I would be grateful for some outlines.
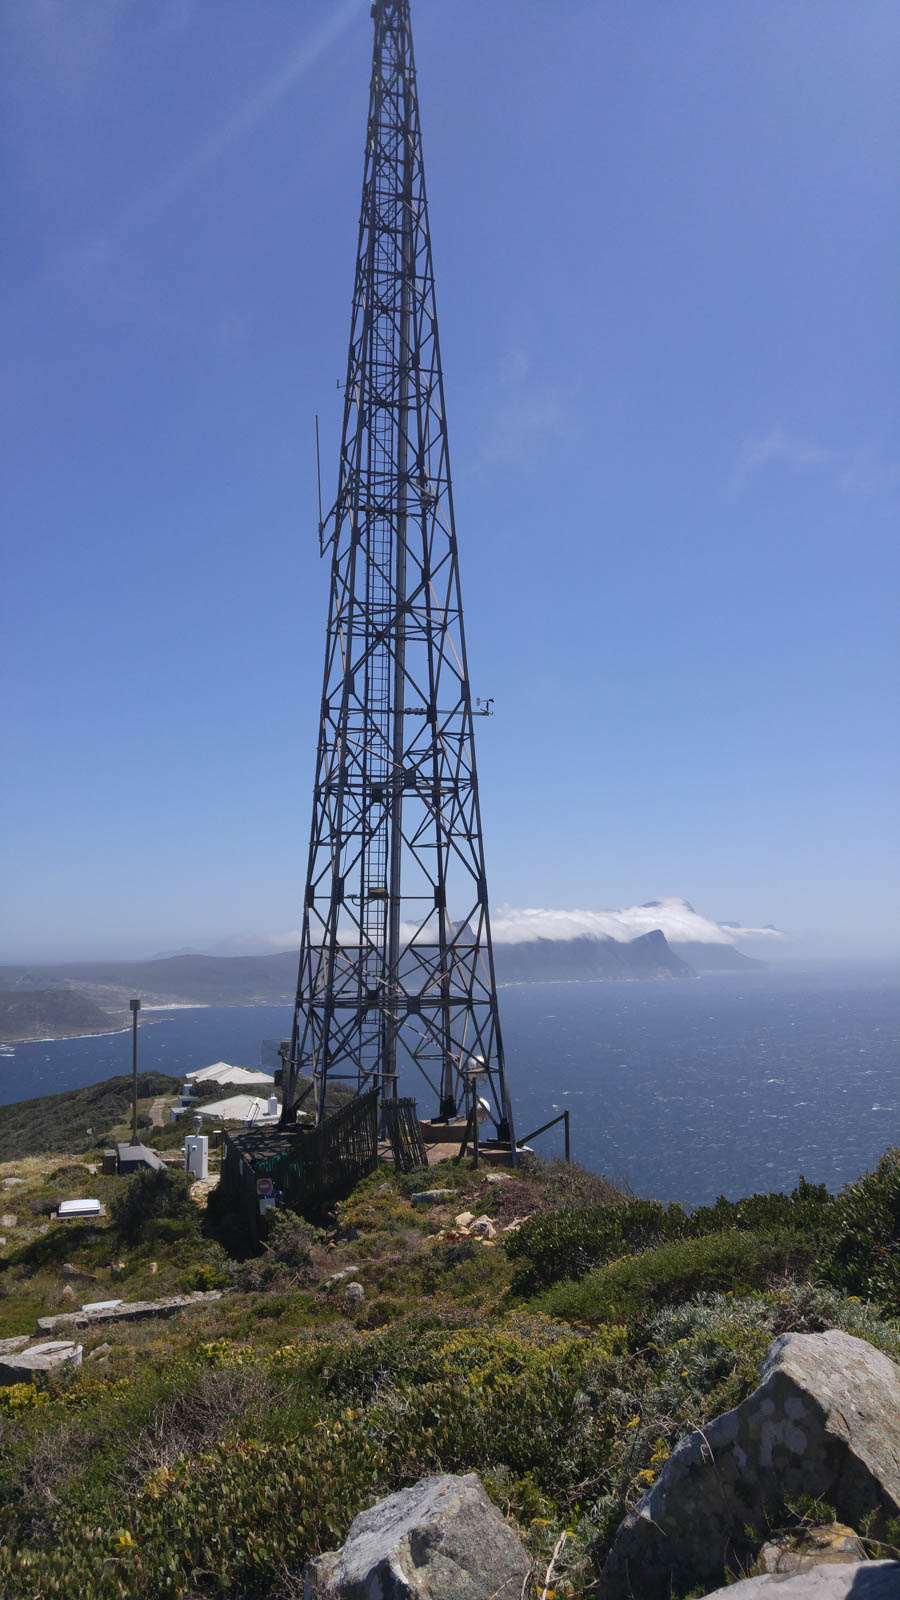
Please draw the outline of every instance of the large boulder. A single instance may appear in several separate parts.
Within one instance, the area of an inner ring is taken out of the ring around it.
[[[890,1560],[878,1560],[815,1566],[787,1576],[766,1575],[750,1578],[715,1591],[705,1600],[900,1600],[900,1563]]]
[[[516,1534],[485,1494],[476,1474],[461,1476],[446,1475],[427,1478],[386,1498],[354,1519],[344,1546],[339,1551],[325,1553],[309,1564],[303,1574],[304,1600],[520,1600],[531,1563]]]
[[[857,1529],[868,1511],[900,1512],[900,1368],[866,1342],[834,1329],[817,1335],[784,1334],[773,1342],[762,1365],[760,1385],[741,1405],[692,1433],[677,1446],[654,1485],[621,1525],[600,1576],[599,1600],[655,1600],[659,1595],[723,1581],[727,1561],[749,1547],[748,1529],[758,1529],[760,1545],[768,1528],[776,1526],[786,1504],[806,1495],[833,1505],[839,1519]]]

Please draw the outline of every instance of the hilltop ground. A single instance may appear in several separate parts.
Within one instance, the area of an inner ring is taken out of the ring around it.
[[[133,1301],[196,1288],[222,1288],[224,1296],[166,1321],[99,1325],[81,1334],[86,1364],[71,1380],[0,1389],[0,1588],[13,1595],[296,1596],[304,1558],[341,1541],[354,1514],[379,1496],[428,1472],[477,1470],[494,1501],[517,1523],[541,1573],[562,1534],[556,1594],[584,1594],[625,1509],[636,1502],[682,1433],[732,1405],[755,1385],[758,1361],[774,1333],[837,1325],[898,1356],[900,1156],[895,1152],[838,1200],[802,1181],[791,1196],[762,1196],[686,1214],[629,1196],[579,1168],[536,1162],[503,1176],[452,1164],[404,1178],[386,1167],[364,1181],[321,1228],[282,1214],[260,1255],[244,1257],[234,1223],[177,1174],[121,1180],[97,1176],[71,1155],[32,1156],[0,1165],[0,1337],[34,1331],[37,1317],[115,1296]],[[50,1223],[57,1199],[87,1193],[102,1200],[110,1213],[102,1222]],[[452,1191],[434,1204],[412,1205],[412,1195],[425,1187]]]

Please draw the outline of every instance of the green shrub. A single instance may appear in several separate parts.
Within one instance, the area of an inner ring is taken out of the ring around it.
[[[523,1263],[513,1282],[514,1291],[521,1294],[532,1294],[560,1280],[578,1280],[595,1268],[621,1255],[683,1234],[688,1219],[680,1206],[667,1208],[657,1201],[635,1200],[621,1204],[537,1214],[504,1240],[506,1255]]]
[[[667,1207],[656,1201],[639,1200],[533,1216],[504,1241],[507,1254],[521,1263],[513,1282],[514,1292],[529,1296],[563,1279],[577,1280],[616,1257],[678,1239],[695,1239],[730,1229],[773,1235],[796,1229],[811,1243],[829,1239],[835,1228],[838,1208],[824,1185],[812,1186],[802,1178],[792,1194],[757,1195],[733,1202],[721,1198],[711,1207],[701,1207],[689,1215],[676,1203]]]
[[[822,1271],[826,1279],[846,1291],[873,1300],[895,1315],[900,1309],[900,1148],[887,1151],[875,1169],[843,1189],[836,1205],[837,1233]]]
[[[809,1268],[814,1259],[814,1248],[793,1234],[759,1235],[734,1231],[672,1241],[597,1269],[583,1279],[559,1283],[544,1293],[538,1303],[547,1314],[583,1324],[616,1323],[639,1326],[654,1309],[705,1292],[728,1289],[737,1293],[764,1288],[777,1275]]]
[[[294,1213],[282,1210],[275,1213],[271,1220],[266,1243],[273,1259],[297,1282],[305,1282],[308,1278],[313,1248],[319,1236],[317,1230],[302,1217]]]
[[[192,1179],[188,1173],[172,1172],[165,1168],[154,1169],[144,1168],[130,1177],[110,1204],[110,1216],[120,1237],[128,1243],[138,1241],[147,1223],[165,1221],[182,1224],[187,1232],[200,1232],[200,1211],[190,1197]]]

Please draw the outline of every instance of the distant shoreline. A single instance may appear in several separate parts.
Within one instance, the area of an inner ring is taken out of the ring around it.
[[[61,1033],[49,1036],[8,1038],[0,1040],[0,1047],[44,1043],[59,1043],[88,1038],[102,1038],[131,1032],[131,1023],[117,1025],[106,1029]],[[169,1012],[211,1008],[209,1002],[190,1003],[176,1002],[169,1005],[160,1005],[156,1004],[142,1005],[142,1013],[151,1012]],[[146,1025],[142,1018],[139,1022],[139,1026],[152,1025],[148,1017]],[[152,1023],[161,1020],[154,1017]]]
[[[66,1033],[51,1036],[8,1038],[0,1041],[0,1046],[12,1046],[26,1044],[65,1042],[69,1040],[84,1038],[98,1038],[112,1036],[130,1031],[130,1025],[98,1030],[92,1030],[88,1032]]]

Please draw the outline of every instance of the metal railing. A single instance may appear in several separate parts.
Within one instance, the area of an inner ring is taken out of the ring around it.
[[[566,1162],[571,1162],[570,1143],[570,1113],[567,1108],[557,1116],[516,1141],[518,1150],[544,1132],[555,1126],[560,1122],[564,1122],[564,1158]]]
[[[571,1162],[570,1129],[570,1113],[567,1108],[557,1116],[535,1129],[527,1135],[516,1140],[516,1149],[520,1150],[532,1140],[562,1122],[564,1126],[564,1158],[567,1163]],[[460,1164],[466,1153],[471,1136],[472,1142],[473,1167],[477,1169],[479,1165],[479,1133],[477,1111],[477,1097],[468,1116],[465,1132],[458,1156],[454,1158],[456,1164]]]

